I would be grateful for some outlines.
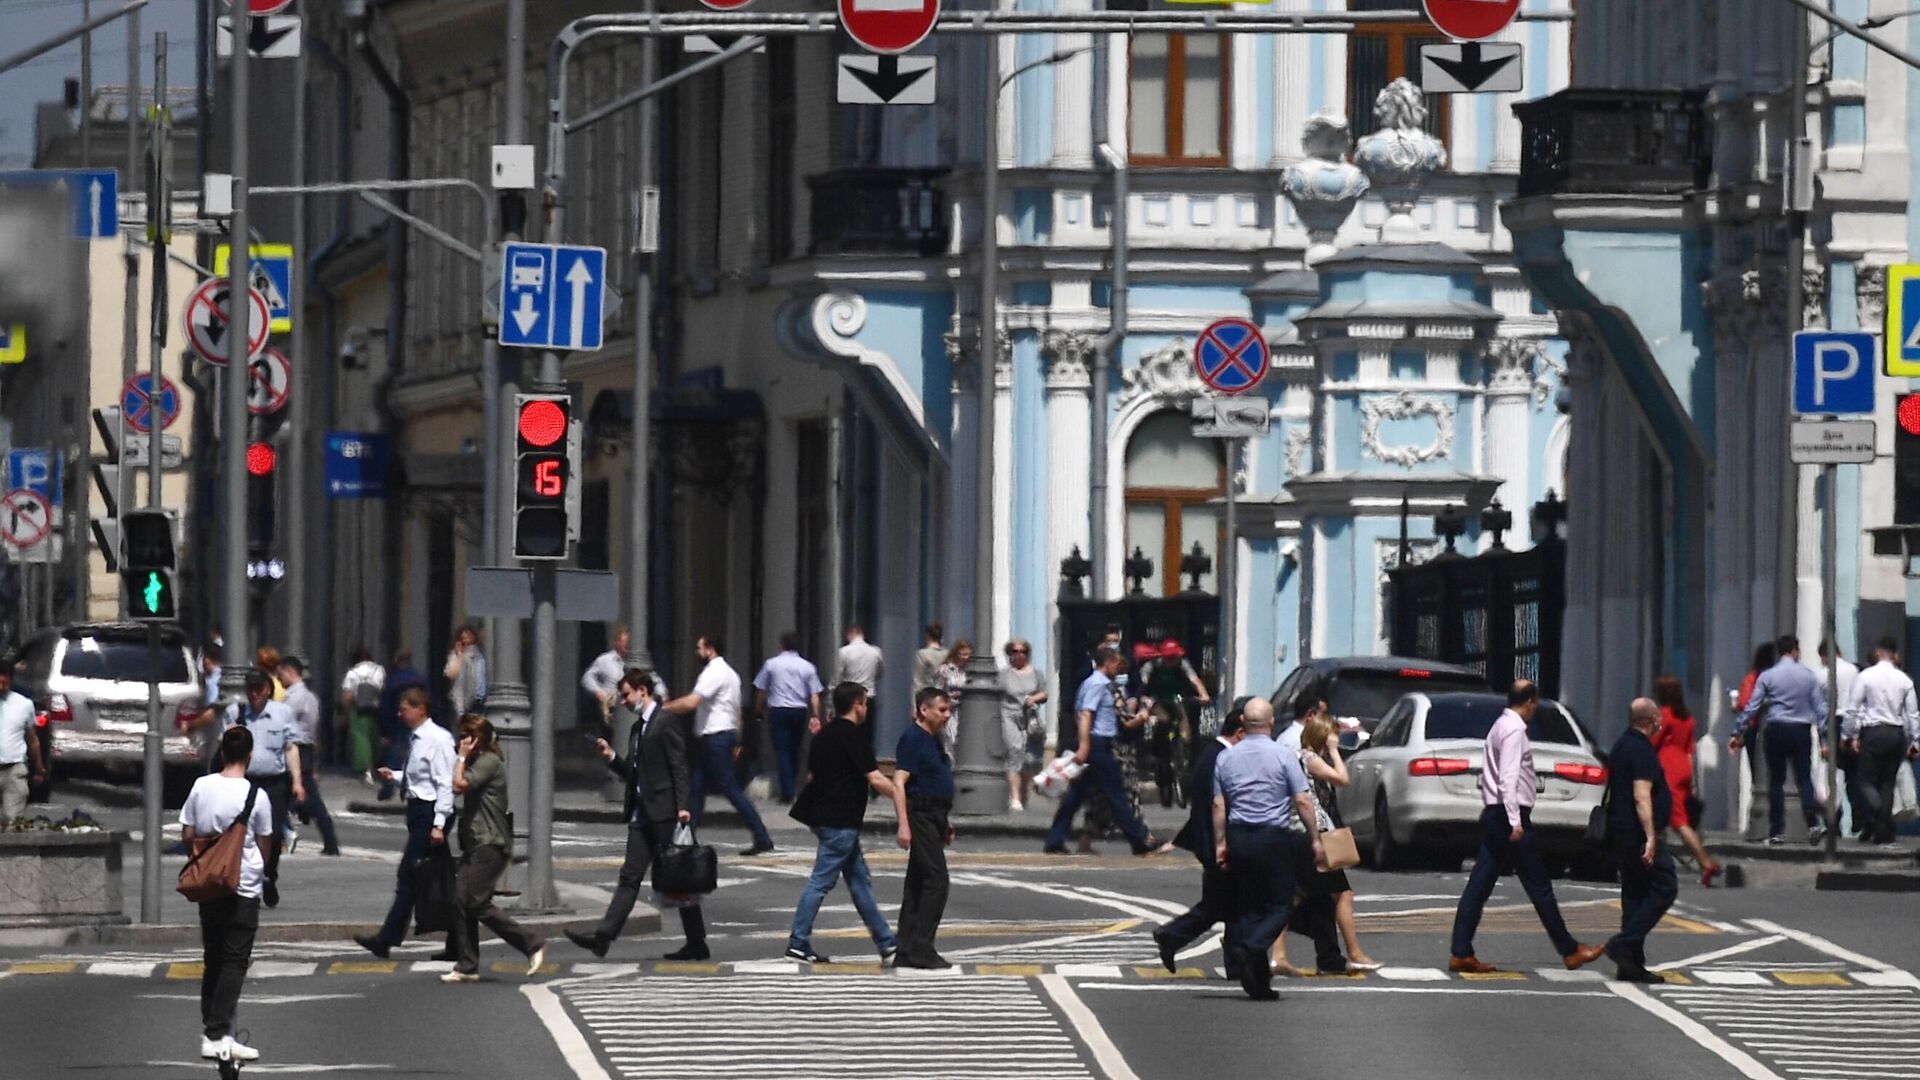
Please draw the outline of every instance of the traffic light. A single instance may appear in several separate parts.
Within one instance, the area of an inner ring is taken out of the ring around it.
[[[1908,394],[1897,398],[1894,444],[1894,504],[1893,525],[1920,525],[1920,394]]]
[[[516,396],[516,478],[514,500],[514,556],[520,559],[565,559],[574,534],[578,503],[573,492],[578,456],[577,439],[571,415],[572,401],[567,395],[535,394]]]
[[[278,455],[272,443],[265,441],[249,442],[246,450],[247,484],[247,535],[249,552],[264,555],[273,545],[275,530],[275,514],[274,505]]]
[[[173,620],[177,615],[174,576],[177,565],[173,512],[160,509],[127,510],[120,518],[122,578],[128,616],[136,620]]]
[[[118,406],[92,409],[92,419],[101,437],[105,451],[101,459],[91,463],[90,471],[100,502],[98,512],[90,514],[90,527],[109,573],[118,572],[120,555],[119,486],[122,463],[120,410]]]

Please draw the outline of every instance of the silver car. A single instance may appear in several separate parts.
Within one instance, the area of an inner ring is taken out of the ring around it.
[[[198,747],[177,728],[175,718],[181,704],[203,702],[202,686],[183,635],[171,625],[162,629],[158,653],[150,660],[145,625],[95,622],[42,633],[25,643],[17,667],[17,681],[51,723],[55,768],[66,774],[83,765],[118,778],[137,778],[144,754],[149,675],[158,679],[164,725],[163,760],[172,770],[197,766]]]
[[[1339,807],[1359,846],[1371,850],[1375,868],[1390,869],[1418,859],[1442,860],[1453,865],[1479,848],[1481,807],[1480,783],[1486,734],[1506,707],[1505,696],[1488,693],[1408,693],[1384,715],[1370,742],[1347,758],[1351,785],[1338,793]],[[1532,818],[1542,849],[1555,858],[1581,854],[1587,820],[1605,791],[1606,771],[1591,739],[1562,704],[1543,698],[1529,727],[1538,782]]]

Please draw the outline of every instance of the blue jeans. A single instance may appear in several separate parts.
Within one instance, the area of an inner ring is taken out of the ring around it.
[[[780,707],[768,709],[770,731],[776,760],[780,799],[791,802],[795,793],[799,753],[807,733],[809,714],[807,707]]]
[[[1550,876],[1538,850],[1528,808],[1521,807],[1522,837],[1516,842],[1510,839],[1511,829],[1503,806],[1484,807],[1480,822],[1481,842],[1471,874],[1458,906],[1452,934],[1451,954],[1455,957],[1474,956],[1473,941],[1485,906],[1502,874],[1510,869],[1516,874],[1558,953],[1564,958],[1577,950],[1578,944],[1567,929],[1552,889]]]
[[[872,893],[872,879],[860,846],[860,829],[815,827],[813,831],[819,841],[815,866],[797,907],[789,939],[789,949],[810,950],[810,937],[816,914],[838,878],[844,877],[851,897],[877,948],[883,953],[896,949],[896,937],[879,909]]]
[[[1793,771],[1805,823],[1811,829],[1818,819],[1819,804],[1814,788],[1811,767],[1813,735],[1809,725],[1772,722],[1764,725],[1762,744],[1768,775],[1769,836],[1784,836],[1785,800],[1785,785],[1788,769]]]
[[[1065,846],[1074,816],[1095,785],[1107,803],[1114,819],[1137,853],[1146,848],[1148,833],[1143,823],[1132,814],[1125,787],[1127,781],[1112,748],[1112,737],[1091,736],[1086,771],[1075,780],[1062,800],[1046,840],[1047,848],[1059,848]]]
[[[771,846],[771,840],[764,824],[739,783],[734,766],[733,751],[738,742],[738,733],[733,730],[700,737],[700,754],[694,763],[691,778],[692,824],[697,828],[702,816],[709,779],[715,783],[749,828],[756,846]]]

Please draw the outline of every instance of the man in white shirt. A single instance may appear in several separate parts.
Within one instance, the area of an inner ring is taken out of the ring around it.
[[[233,1023],[258,928],[260,899],[266,881],[263,849],[271,843],[272,815],[268,800],[254,793],[250,813],[247,807],[254,785],[246,776],[255,746],[250,732],[244,727],[232,727],[223,732],[219,744],[220,772],[197,778],[180,811],[183,841],[191,850],[197,840],[214,841],[247,812],[248,818],[236,893],[198,904],[205,963],[200,996],[203,1025],[201,1057],[247,1061],[259,1058],[257,1051],[232,1037]]]
[[[717,786],[740,815],[752,834],[753,843],[743,854],[756,855],[772,851],[774,846],[767,829],[743,790],[734,766],[740,754],[740,711],[741,681],[736,671],[723,659],[723,645],[717,637],[703,636],[696,640],[696,653],[705,664],[692,691],[661,706],[674,715],[695,714],[694,731],[700,746],[692,768],[692,825],[699,826],[709,782]]]
[[[616,626],[612,635],[610,648],[596,657],[584,672],[580,680],[581,687],[595,698],[600,706],[601,718],[604,722],[616,701],[618,684],[625,673],[625,656],[630,646],[630,632],[626,626]]]
[[[310,819],[318,826],[323,842],[322,856],[336,856],[340,854],[334,825],[319,788],[317,773],[319,759],[317,746],[322,726],[321,702],[304,681],[305,663],[296,656],[282,656],[278,671],[282,683],[286,688],[283,704],[293,715],[296,725],[301,777],[305,790],[305,798],[294,807],[303,822]],[[288,850],[294,850],[293,833],[289,839]]]
[[[384,960],[392,947],[404,942],[414,905],[413,868],[419,860],[427,857],[431,848],[444,846],[454,803],[453,779],[456,748],[452,735],[429,719],[429,696],[424,688],[412,687],[401,693],[397,707],[401,721],[409,731],[409,752],[403,774],[397,777],[389,766],[377,770],[384,781],[401,783],[406,803],[407,841],[400,861],[394,900],[382,928],[374,935],[357,935],[353,941]]]
[[[1838,656],[1831,642],[1823,638],[1818,647],[1817,652],[1822,665],[1817,671],[1823,691],[1830,685],[1829,679],[1837,674],[1837,695],[1833,696],[1844,727],[1853,685],[1861,669],[1842,656]],[[1842,739],[1836,760],[1838,768],[1844,775],[1845,805],[1851,814],[1851,830],[1856,833],[1864,832],[1869,817],[1862,789],[1858,756]],[[1818,725],[1821,732],[1825,731],[1824,715]],[[1817,771],[1822,767],[1817,760],[1812,763]]]
[[[884,658],[881,650],[866,640],[863,627],[857,623],[849,626],[845,633],[845,643],[838,652],[838,674],[836,682],[855,682],[867,690],[869,697],[869,716],[876,719],[867,725],[870,740],[876,737],[881,724],[878,719],[885,714],[877,699],[879,680],[884,672]]]
[[[10,822],[24,813],[29,797],[30,783],[44,782],[47,772],[35,726],[35,710],[31,699],[12,691],[13,669],[8,665],[0,664],[0,823]]]
[[[1854,679],[1843,720],[1842,740],[1857,757],[1861,791],[1860,809],[1865,819],[1858,823],[1867,842],[1887,846],[1895,844],[1894,793],[1899,771],[1908,761],[1920,755],[1920,709],[1913,680],[1894,664],[1899,645],[1891,638],[1882,638],[1873,653],[1876,663]]]
[[[911,690],[916,697],[919,690],[934,686],[938,669],[944,662],[948,650],[944,643],[944,626],[938,622],[931,622],[924,628],[924,646],[914,654]]]
[[[378,717],[386,676],[385,668],[373,660],[371,652],[363,647],[355,651],[352,665],[343,677],[341,689],[341,703],[347,713],[352,767],[369,787],[374,786],[372,771],[381,751]]]
[[[301,756],[297,742],[298,732],[294,716],[284,703],[272,700],[273,681],[267,672],[255,668],[246,674],[244,699],[227,707],[224,728],[245,727],[252,736],[252,756],[245,776],[260,787],[270,801],[275,832],[266,855],[263,901],[268,908],[278,907],[277,875],[290,806],[306,801]]]

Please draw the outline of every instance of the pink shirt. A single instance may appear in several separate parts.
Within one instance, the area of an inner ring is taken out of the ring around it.
[[[1521,827],[1521,810],[1535,805],[1537,778],[1532,757],[1526,722],[1511,709],[1503,711],[1487,734],[1481,776],[1481,792],[1484,806],[1504,806],[1510,827]]]

